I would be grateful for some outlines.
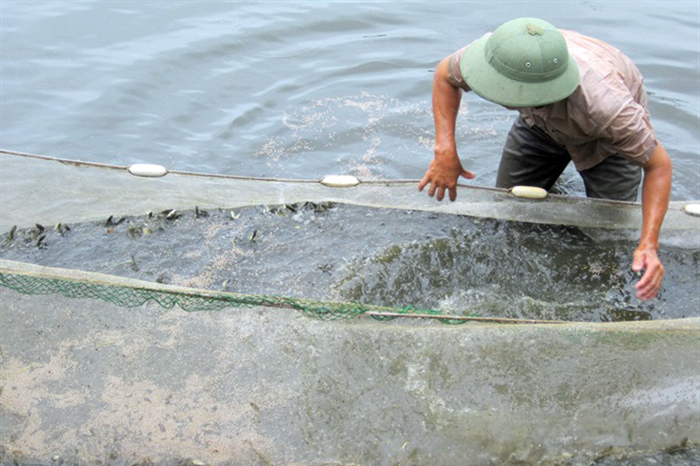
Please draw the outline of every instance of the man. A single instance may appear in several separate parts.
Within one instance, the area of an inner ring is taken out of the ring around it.
[[[629,58],[610,45],[572,31],[558,30],[547,22],[532,18],[521,18],[507,22],[494,31],[444,59],[435,70],[433,89],[433,108],[436,131],[435,156],[419,186],[420,192],[429,184],[429,196],[442,200],[447,189],[451,201],[456,200],[456,187],[459,176],[472,180],[475,174],[463,168],[456,148],[455,127],[462,91],[472,90],[485,99],[520,112],[507,138],[498,172],[497,187],[508,188],[518,185],[540,186],[548,191],[572,160],[584,181],[587,197],[635,201],[643,170],[642,204],[643,218],[640,242],[634,253],[632,269],[637,272],[644,270],[643,276],[635,286],[639,299],[649,300],[657,295],[663,279],[664,269],[657,255],[659,232],[669,203],[673,164],[652,129],[641,73]]]

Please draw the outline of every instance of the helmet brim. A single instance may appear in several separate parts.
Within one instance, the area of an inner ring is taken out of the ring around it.
[[[486,42],[490,36],[486,35],[471,44],[464,52],[460,61],[460,69],[467,86],[476,93],[485,99],[504,106],[513,107],[530,107],[546,105],[563,100],[574,92],[579,83],[579,69],[573,57],[568,58],[565,70],[559,77],[543,82],[534,83],[514,80],[499,73],[486,59]]]

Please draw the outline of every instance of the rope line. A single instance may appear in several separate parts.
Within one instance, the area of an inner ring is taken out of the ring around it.
[[[294,179],[267,177],[259,177],[223,174],[194,172],[190,171],[176,170],[168,170],[168,173],[186,176],[192,176],[208,178],[218,178],[251,181],[274,182],[310,184],[320,183],[320,179]],[[128,166],[119,165],[96,162],[75,160],[9,150],[0,148],[0,154],[31,158],[62,163],[79,167],[85,166],[123,171],[128,169]],[[416,184],[421,181],[418,179],[394,179],[392,180],[361,180],[362,184]]]
[[[319,184],[322,179],[294,179],[259,177],[224,174],[205,173],[177,170],[168,170],[168,173],[184,176],[207,178],[215,178],[248,181],[273,182],[303,184]],[[53,161],[78,167],[83,166],[123,171],[129,168],[125,166],[95,162],[73,160],[10,150],[0,148],[0,154],[39,159],[49,161]],[[592,198],[554,194],[550,194],[549,197],[577,200],[585,200],[593,203],[615,205],[638,205],[637,202]],[[421,179],[399,179],[383,180],[359,180],[362,185],[389,185],[416,184],[420,183]],[[503,193],[508,193],[508,189],[459,183],[457,187]]]

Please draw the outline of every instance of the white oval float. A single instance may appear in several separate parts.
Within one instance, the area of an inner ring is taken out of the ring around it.
[[[361,182],[354,176],[350,175],[327,175],[320,181],[323,185],[331,187],[352,187],[357,185]]]
[[[513,195],[520,198],[533,199],[543,199],[547,196],[548,192],[544,189],[539,187],[527,186],[514,186],[510,191]]]
[[[166,168],[160,165],[152,164],[132,164],[127,168],[130,174],[141,177],[160,177],[164,176],[169,172]]]
[[[685,205],[682,209],[686,214],[694,216],[700,216],[700,204],[696,203],[692,203],[694,204],[689,204]]]

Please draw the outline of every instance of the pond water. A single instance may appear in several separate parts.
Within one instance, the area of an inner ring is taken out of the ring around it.
[[[606,41],[620,48],[637,63],[645,77],[654,129],[675,163],[672,200],[700,200],[700,4],[697,0],[661,1],[417,1],[413,2],[239,1],[1,0],[0,5],[0,147],[5,149],[71,159],[118,164],[159,163],[171,169],[250,176],[314,179],[329,174],[352,174],[364,179],[421,179],[432,158],[433,124],[430,100],[434,66],[444,57],[507,20],[532,15]],[[17,232],[18,239],[5,245],[1,256],[60,266],[79,263],[85,269],[171,283],[266,294],[286,279],[288,295],[464,310],[465,302],[496,315],[612,320],[681,317],[699,309],[694,288],[698,271],[698,252],[663,250],[668,273],[661,299],[646,305],[631,299],[630,245],[622,240],[606,245],[597,244],[577,230],[520,225],[515,233],[501,222],[455,219],[434,223],[428,214],[400,212],[396,215],[426,216],[407,230],[384,230],[377,215],[360,228],[347,226],[345,242],[320,243],[317,256],[290,260],[292,235],[300,235],[306,246],[318,244],[318,222],[339,211],[349,223],[355,208],[320,213],[313,211],[288,212],[286,216],[255,210],[243,211],[235,226],[215,212],[202,221],[189,212],[173,223],[162,220],[144,235],[145,218],[128,218],[118,225],[93,224],[73,225],[70,232],[48,229],[45,238],[30,230]],[[501,148],[515,114],[468,93],[464,98],[457,128],[459,149],[466,167],[478,175],[470,184],[494,185]],[[626,458],[603,458],[594,464],[632,466],[646,464],[697,465],[698,449]],[[583,194],[583,185],[570,166],[559,189],[567,194]],[[555,232],[570,248],[545,251],[533,238]],[[415,272],[448,263],[457,269],[425,279]],[[590,257],[588,247],[597,250],[597,261],[585,261],[586,271],[569,268],[572,258]],[[493,286],[488,269],[517,291],[510,295]],[[531,257],[531,261],[516,261],[502,251],[503,244]],[[465,274],[472,281],[454,284],[456,274]],[[420,293],[427,285],[438,291],[430,296]],[[293,275],[304,265],[309,275]],[[513,282],[513,276],[529,277],[529,281]],[[465,255],[482,261],[460,262]],[[40,181],[27,176],[27,186]],[[342,256],[341,267],[330,261]]]
[[[134,1],[4,0],[0,12],[0,82],[2,90],[1,146],[6,149],[74,159],[122,164],[150,162],[181,170],[270,177],[317,178],[327,174],[350,173],[364,178],[421,179],[432,157],[433,126],[430,102],[433,70],[441,58],[509,19],[521,16],[538,16],[560,27],[576,30],[612,43],[634,59],[645,76],[655,130],[674,160],[676,169],[672,196],[676,200],[700,199],[700,87],[700,5],[696,0],[666,1],[482,2],[419,1],[398,5],[391,2],[344,2]],[[464,100],[458,127],[459,146],[467,168],[478,174],[473,184],[493,186],[501,148],[515,114],[470,94]],[[565,192],[582,193],[582,183],[570,168],[563,182]]]

